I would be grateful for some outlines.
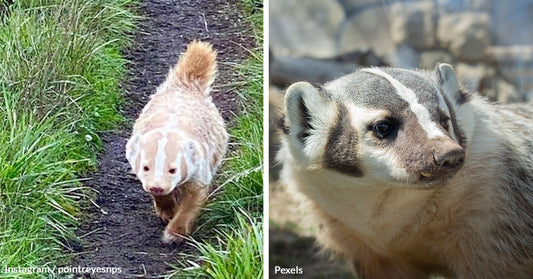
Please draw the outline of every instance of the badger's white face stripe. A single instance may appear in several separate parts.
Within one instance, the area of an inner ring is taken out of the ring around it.
[[[450,117],[448,121],[449,127],[449,131],[450,135],[454,141],[458,142],[459,141],[457,137],[456,136],[452,123],[451,124],[451,113],[445,100],[445,98],[443,94],[437,87],[433,86],[436,92],[440,92],[437,94],[439,101],[439,107],[444,110],[444,111],[448,117]],[[416,74],[422,78],[425,78],[420,74],[416,72],[414,73]]]
[[[168,140],[165,134],[162,138],[158,140],[158,144],[157,151],[155,159],[155,163],[154,176],[156,179],[164,176],[166,167],[166,153],[165,151]]]
[[[371,68],[362,70],[382,77],[388,80],[393,86],[396,90],[396,93],[404,100],[408,103],[411,110],[415,115],[417,119],[421,126],[427,134],[429,138],[441,137],[445,137],[445,135],[439,127],[437,123],[433,122],[430,117],[429,111],[424,106],[419,103],[415,93],[400,82],[388,74],[377,68]]]

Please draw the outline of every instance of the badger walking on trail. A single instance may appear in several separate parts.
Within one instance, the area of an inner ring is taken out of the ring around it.
[[[438,64],[432,72],[387,68],[372,68],[362,69],[319,87],[303,82],[293,84],[286,91],[282,144],[278,159],[283,165],[281,181],[298,197],[311,225],[316,228],[316,239],[326,248],[343,255],[360,278],[427,278],[432,275],[463,278],[533,278],[533,134],[533,105],[492,105],[476,93],[464,92],[452,67],[447,64]]]
[[[132,135],[126,146],[126,157],[146,192],[152,194],[157,215],[168,223],[163,235],[163,242],[169,243],[181,239],[191,233],[193,225],[209,193],[209,186],[226,152],[228,137],[222,117],[210,98],[211,87],[216,75],[216,53],[208,43],[195,41],[191,43],[174,68],[170,70],[167,78],[144,108],[134,125]]]

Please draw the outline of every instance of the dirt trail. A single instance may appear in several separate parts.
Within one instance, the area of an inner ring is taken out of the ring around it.
[[[243,47],[250,48],[254,42],[250,35],[251,26],[245,21],[239,8],[240,0],[188,0],[178,1],[148,0],[142,2],[138,8],[138,14],[144,17],[135,36],[135,43],[126,55],[127,59],[132,62],[128,70],[128,79],[121,84],[126,93],[126,104],[123,111],[127,118],[134,120],[150,96],[164,79],[170,67],[174,65],[179,54],[184,51],[186,44],[195,38],[211,42],[218,51],[219,75],[214,84],[213,98],[226,121],[230,121],[237,112],[238,108],[237,95],[228,87],[223,85],[238,80],[233,67],[247,57],[247,52]],[[169,270],[167,263],[175,263],[176,255],[183,247],[179,245],[165,246],[159,240],[165,226],[154,213],[151,199],[142,189],[140,184],[133,175],[128,174],[129,168],[124,153],[124,147],[131,130],[131,123],[119,129],[102,135],[105,151],[99,156],[99,169],[85,185],[93,188],[100,193],[95,201],[98,206],[90,209],[88,213],[89,217],[81,225],[77,233],[83,239],[76,249],[78,255],[70,266],[105,267],[121,267],[122,273],[114,276],[106,274],[85,275],[85,278],[156,278]]]

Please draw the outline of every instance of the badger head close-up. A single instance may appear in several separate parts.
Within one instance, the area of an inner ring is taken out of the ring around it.
[[[463,166],[467,152],[468,137],[466,129],[472,124],[468,122],[468,114],[462,115],[460,107],[470,96],[461,91],[454,71],[449,64],[438,64],[433,72],[427,72],[387,68],[369,68],[360,70],[318,87],[306,82],[299,82],[289,87],[285,98],[287,115],[285,120],[286,144],[295,166],[299,166],[304,170],[326,171],[340,173],[348,177],[389,185],[424,187],[441,184],[454,175]]]
[[[141,182],[144,190],[154,195],[167,195],[182,184],[192,179],[199,181],[207,185],[211,182],[209,177],[201,174],[210,172],[204,168],[209,168],[209,162],[203,162],[203,149],[200,144],[188,139],[175,130],[156,129],[132,139],[127,146],[127,157],[130,162],[133,171]]]

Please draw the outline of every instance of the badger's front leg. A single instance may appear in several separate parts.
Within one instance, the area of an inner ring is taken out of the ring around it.
[[[177,188],[169,194],[164,196],[153,196],[154,206],[156,213],[165,223],[168,223],[175,215],[176,210],[179,200],[180,193],[181,189]]]
[[[209,187],[198,183],[188,182],[179,187],[182,188],[181,198],[175,209],[175,215],[170,221],[165,229],[162,240],[165,243],[170,243],[176,241],[181,241],[183,237],[188,236],[192,231],[195,222],[207,198],[209,191]]]

